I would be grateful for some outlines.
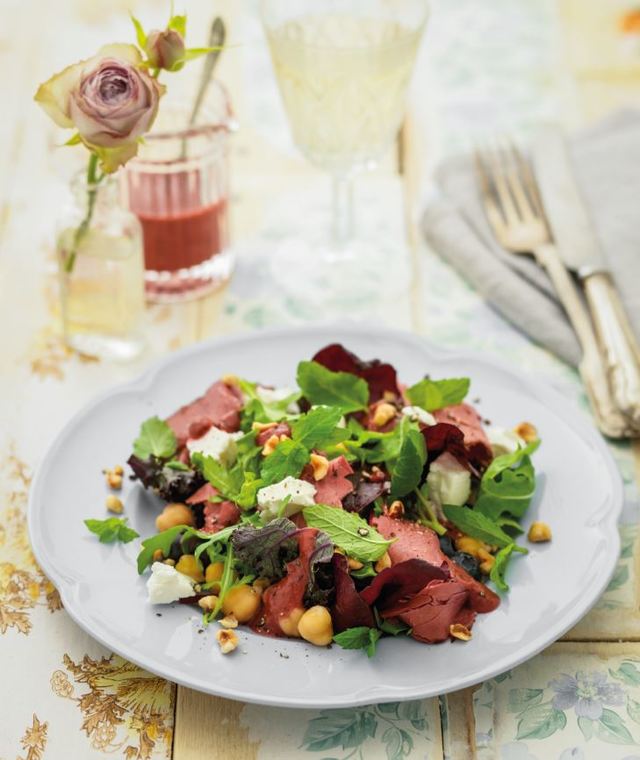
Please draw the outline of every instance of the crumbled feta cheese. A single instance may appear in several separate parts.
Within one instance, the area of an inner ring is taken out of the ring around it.
[[[445,452],[431,463],[427,479],[429,499],[441,506],[446,504],[460,506],[464,505],[470,496],[471,488],[471,481],[470,472],[464,467],[449,453]]]
[[[514,452],[519,448],[526,446],[526,442],[513,430],[508,430],[498,427],[489,427],[487,430],[487,436],[490,442],[494,457]]]
[[[166,604],[174,602],[181,598],[189,597],[194,594],[193,588],[194,582],[191,578],[177,571],[173,566],[167,565],[161,562],[154,562],[151,569],[152,573],[147,582],[147,587],[149,602],[153,604]]]
[[[289,476],[279,482],[260,489],[257,493],[257,506],[266,522],[281,516],[290,516],[300,511],[304,507],[313,505],[316,489],[314,485],[306,481]]]
[[[437,421],[433,415],[419,406],[406,406],[401,409],[402,414],[408,417],[414,421],[420,422],[427,426],[431,426],[435,425]]]
[[[288,387],[272,388],[267,388],[263,386],[257,386],[256,391],[256,395],[261,402],[267,404],[282,401],[290,396],[294,395],[297,391],[294,389]],[[288,406],[286,411],[291,414],[300,414],[300,406],[295,402],[291,402]]]
[[[243,436],[243,432],[229,433],[213,426],[201,437],[196,439],[189,439],[186,444],[190,454],[197,452],[217,460],[227,467],[232,466],[236,461],[238,452],[237,451],[236,441]]]

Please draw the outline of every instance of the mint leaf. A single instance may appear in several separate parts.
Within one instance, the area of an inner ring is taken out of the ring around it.
[[[425,378],[406,390],[405,393],[413,405],[419,406],[427,411],[432,412],[447,406],[461,403],[467,395],[470,385],[470,378],[453,378],[438,380],[433,380]]]
[[[340,442],[332,440],[332,434],[335,430],[338,423],[342,417],[342,409],[334,407],[321,406],[310,410],[291,425],[293,440],[310,449],[318,447],[325,442],[335,443]]]
[[[369,389],[365,380],[349,373],[341,372],[332,372],[316,362],[308,361],[299,362],[297,373],[297,382],[305,398],[313,405],[323,405],[339,407],[343,413],[347,413],[361,410],[367,408],[369,397]]]
[[[364,649],[370,659],[375,653],[378,641],[382,634],[378,629],[365,626],[360,626],[347,629],[333,637],[333,641],[345,649]]]
[[[508,592],[509,586],[505,580],[505,575],[508,564],[515,547],[514,542],[501,549],[495,556],[495,560],[490,572],[490,579],[500,591]]]
[[[243,509],[250,509],[256,505],[258,490],[265,485],[264,481],[251,472],[245,472],[245,479],[235,501],[237,505]]]
[[[398,457],[396,461],[391,468],[391,489],[390,494],[391,498],[401,497],[414,490],[419,484],[422,478],[422,474],[427,457],[426,444],[423,436],[417,429],[409,429],[402,443]]]
[[[112,543],[118,541],[124,543],[128,543],[139,536],[138,532],[126,526],[127,518],[118,518],[114,517],[103,520],[91,519],[83,520],[88,529],[99,537],[100,542],[105,543]]]
[[[491,519],[473,509],[464,506],[444,505],[443,510],[446,518],[467,535],[478,539],[488,544],[503,547],[513,544],[515,551],[528,554],[527,550],[514,544],[512,538],[507,534]]]
[[[261,472],[261,478],[267,486],[280,481],[289,476],[297,478],[309,460],[310,452],[301,444],[288,438],[279,443],[273,452],[266,457]]]
[[[314,527],[326,533],[334,544],[342,549],[350,556],[365,563],[376,561],[385,553],[392,542],[383,538],[378,531],[356,514],[345,511],[339,508],[321,504],[317,504],[311,507],[304,508],[303,513],[306,524],[310,527]]]
[[[146,460],[153,456],[159,458],[170,458],[175,454],[177,447],[177,441],[175,436],[168,424],[156,416],[147,419],[141,426],[140,434],[133,444],[133,450],[135,455],[141,459]]]
[[[517,518],[522,518],[530,504],[535,492],[536,485],[535,470],[529,457],[538,447],[540,442],[536,440],[514,453],[503,455],[495,458],[483,475],[475,506],[475,510],[496,521],[506,512]]]

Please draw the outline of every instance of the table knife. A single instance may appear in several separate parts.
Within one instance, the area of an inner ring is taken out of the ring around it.
[[[540,130],[532,145],[532,159],[546,214],[559,254],[565,265],[574,272],[582,283],[602,354],[613,399],[620,410],[636,428],[640,427],[640,350],[617,292],[575,178],[567,144],[559,128],[550,126]]]

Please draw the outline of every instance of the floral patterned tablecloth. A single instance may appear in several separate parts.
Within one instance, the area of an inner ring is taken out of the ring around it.
[[[63,610],[57,592],[39,570],[28,545],[25,511],[33,470],[62,423],[98,391],[139,373],[154,357],[208,336],[280,323],[303,323],[327,317],[374,321],[418,332],[439,343],[484,350],[544,379],[588,409],[576,374],[511,328],[415,237],[415,214],[432,191],[428,176],[438,158],[499,127],[525,136],[540,119],[558,118],[568,125],[579,124],[638,93],[640,58],[635,38],[621,38],[615,24],[629,3],[563,0],[442,0],[434,3],[434,17],[416,72],[409,125],[404,134],[404,174],[394,173],[392,157],[380,172],[358,181],[359,221],[373,232],[409,235],[406,259],[389,262],[375,303],[358,304],[325,293],[281,298],[260,241],[286,235],[292,215],[320,225],[326,182],[301,162],[290,141],[252,3],[219,2],[237,47],[224,55],[220,75],[229,84],[243,128],[233,150],[235,231],[240,256],[234,281],[225,292],[181,307],[153,306],[147,313],[148,352],[134,365],[112,365],[69,353],[59,341],[50,241],[69,167],[29,98],[37,83],[71,60],[85,56],[105,40],[128,38],[124,0],[3,0],[6,21],[0,32],[0,78],[3,107],[0,160],[1,330],[0,487],[0,759],[30,760],[78,758],[337,758],[532,760],[640,760],[640,615],[638,601],[638,453],[628,445],[611,446],[625,481],[625,504],[621,522],[622,552],[613,580],[593,611],[560,641],[529,662],[482,685],[437,699],[336,710],[291,711],[202,696],[153,676],[104,649],[74,625]],[[210,10],[193,0],[185,4],[200,43]],[[161,26],[165,12],[155,2],[139,0],[135,13]]]

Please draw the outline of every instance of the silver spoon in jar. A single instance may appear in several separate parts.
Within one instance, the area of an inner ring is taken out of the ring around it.
[[[201,76],[200,84],[197,92],[188,124],[192,127],[195,123],[212,77],[213,72],[222,51],[226,36],[226,30],[222,17],[216,17],[212,23],[208,43],[208,47],[216,49],[208,53],[205,58]]]

